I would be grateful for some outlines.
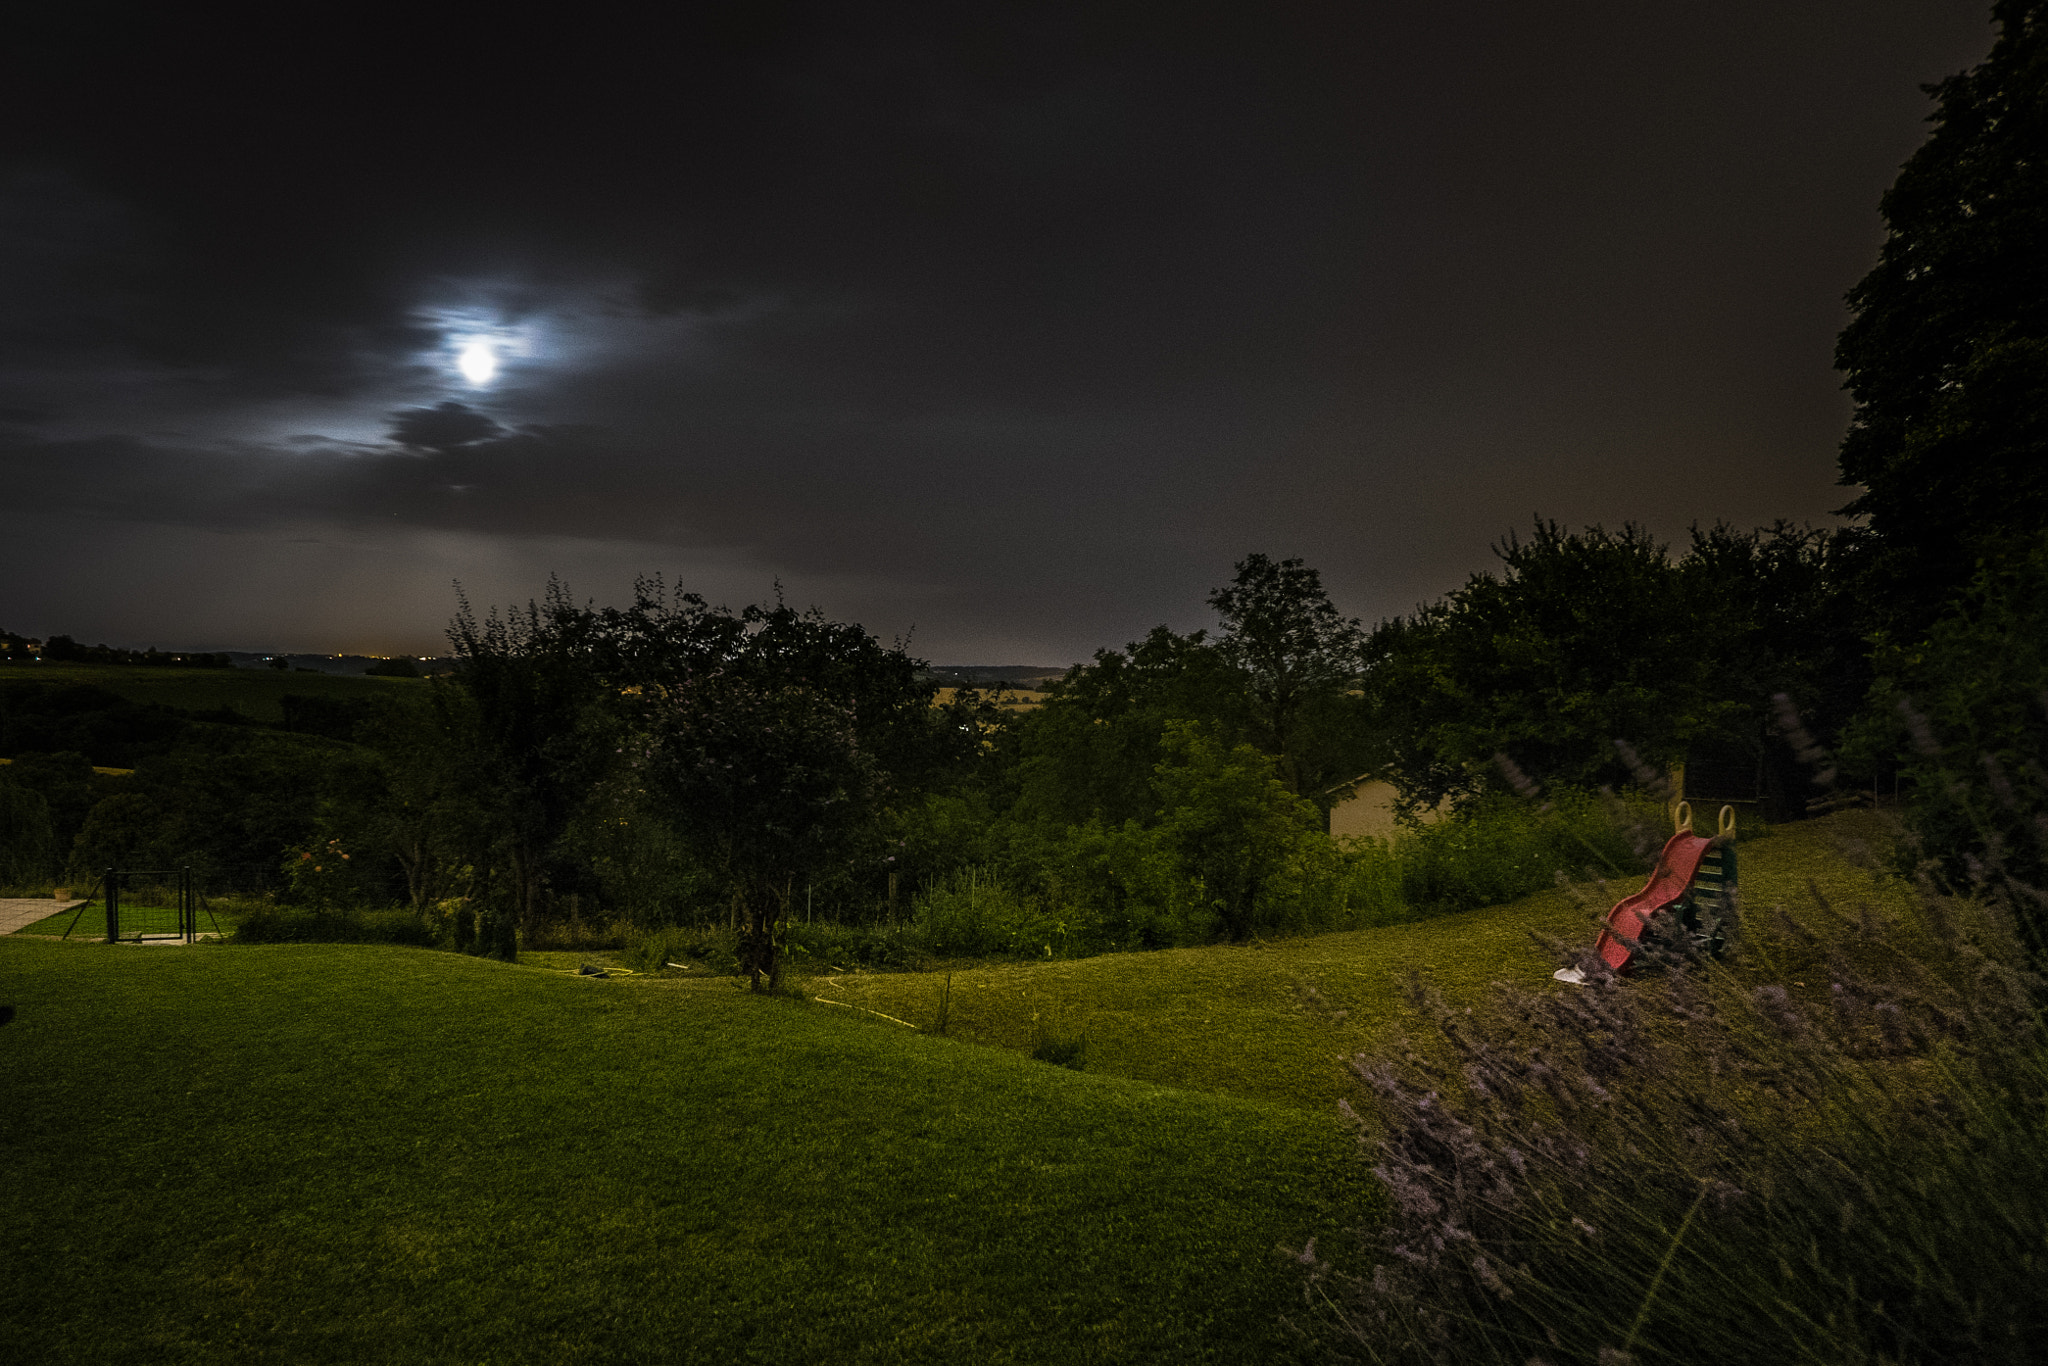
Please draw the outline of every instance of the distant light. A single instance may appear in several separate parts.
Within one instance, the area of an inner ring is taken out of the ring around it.
[[[467,343],[459,354],[457,361],[458,368],[471,385],[479,387],[489,384],[498,367],[498,360],[491,342],[483,339],[476,339]]]

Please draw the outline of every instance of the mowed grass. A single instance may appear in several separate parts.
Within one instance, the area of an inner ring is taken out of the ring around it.
[[[160,704],[188,710],[204,711],[227,707],[259,722],[273,724],[282,720],[281,698],[287,694],[346,700],[373,696],[422,696],[428,686],[423,680],[256,669],[209,669],[65,663],[0,668],[0,686],[12,681],[83,684],[99,687],[134,702]]]
[[[1327,1252],[1377,1199],[1331,1102],[1353,1097],[1339,1058],[1407,1027],[1401,984],[1411,966],[1455,1002],[1502,978],[1541,981],[1551,965],[1529,935],[1590,936],[1602,891],[1585,906],[1560,893],[1408,926],[1274,943],[953,970],[946,1038],[933,1034],[945,973],[814,976],[809,1003],[753,998],[720,977],[576,979],[577,954],[535,954],[516,967],[414,949],[329,946],[110,947],[0,938],[0,998],[21,1010],[0,1041],[0,1160],[6,1163],[0,1341],[29,1361],[1292,1361],[1296,1350],[1278,1319],[1297,1289],[1275,1247],[1317,1236]],[[1874,818],[1853,814],[1781,829],[1742,847],[1749,910],[1806,904],[1809,880],[1834,901],[1895,903],[1902,890],[1843,857],[1842,844],[1883,838]],[[1086,1034],[1085,1072],[1030,1061],[1034,1041]]]
[[[0,997],[20,1013],[0,1034],[1,1357],[26,1362],[1043,1362],[1288,1361],[1292,1348],[1278,1320],[1291,1286],[1277,1249],[1356,1217],[1370,1193],[1336,1124],[1286,1107],[1064,1070],[814,1005],[745,996],[730,982],[599,981],[427,951],[347,946],[97,947],[0,938]]]

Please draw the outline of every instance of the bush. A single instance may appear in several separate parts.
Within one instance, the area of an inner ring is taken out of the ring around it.
[[[237,914],[231,942],[249,944],[276,943],[378,943],[436,947],[442,941],[436,927],[408,908],[347,912],[329,909],[258,905]]]
[[[622,965],[638,972],[657,973],[672,964],[696,965],[720,972],[732,973],[738,970],[736,933],[723,927],[681,927],[670,926],[647,929],[627,928],[623,935],[623,947],[617,957]]]
[[[1053,907],[1043,897],[1023,893],[978,866],[953,874],[916,897],[912,913],[912,935],[920,950],[936,956],[979,957],[1067,957],[1092,947],[1095,927],[1089,917]]]
[[[2048,961],[2048,834],[2041,823],[2048,801],[2048,616],[2048,536],[2041,536],[2002,560],[1984,564],[1968,592],[1917,649],[1881,648],[1877,657],[1882,675],[1873,694],[1874,710],[1850,744],[1850,762],[1872,767],[1899,762],[1907,793],[1903,868],[1911,874],[1928,865],[1951,888],[1981,883],[2010,907],[2037,962]]]
[[[1599,794],[1559,788],[1541,807],[1506,796],[1483,798],[1441,821],[1386,838],[1369,837],[1342,842],[1341,905],[1327,912],[1316,928],[1381,926],[1504,903],[1552,887],[1559,877],[1631,877],[1647,872],[1669,832],[1662,804],[1655,796]]]

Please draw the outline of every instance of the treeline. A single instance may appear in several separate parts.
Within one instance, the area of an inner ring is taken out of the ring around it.
[[[1901,786],[1954,861],[1983,847],[1986,813],[1958,807],[1922,776],[1952,758],[1935,731],[2004,759],[2020,785],[2037,782],[2022,753],[2048,719],[2025,714],[2044,672],[2039,602],[2048,600],[2048,553],[2038,545],[1981,571],[1912,650],[1864,632],[1857,591],[1869,572],[1851,532],[1703,529],[1677,555],[1638,529],[1569,531],[1541,523],[1499,546],[1500,565],[1423,610],[1369,631],[1334,608],[1312,567],[1252,554],[1209,599],[1219,628],[1182,634],[1163,627],[1068,672],[1031,712],[1002,709],[971,688],[938,705],[931,671],[856,627],[775,604],[731,612],[647,582],[625,609],[575,603],[560,585],[521,611],[455,620],[456,673],[403,694],[360,699],[286,698],[281,727],[126,702],[98,689],[25,682],[0,688],[0,880],[81,879],[106,866],[193,866],[213,882],[327,910],[404,904],[446,943],[504,955],[572,920],[725,929],[769,981],[790,920],[891,927],[930,953],[1083,953],[1372,924],[1506,899],[1547,884],[1557,870],[1625,873],[1648,852],[1628,831],[1631,794],[1657,788],[1672,764],[1720,753],[1754,767],[1780,815]],[[1411,813],[1435,806],[1450,816],[1389,841],[1341,848],[1324,836],[1328,809],[1366,775],[1391,780]],[[1543,786],[1547,814],[1521,799]]]
[[[113,664],[162,667],[222,669],[234,667],[230,656],[224,653],[194,652],[164,652],[152,647],[140,651],[101,644],[86,646],[67,635],[54,635],[46,642],[0,630],[0,664],[32,662],[37,659],[53,663]]]

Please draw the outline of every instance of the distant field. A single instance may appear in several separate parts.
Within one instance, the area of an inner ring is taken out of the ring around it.
[[[0,667],[0,685],[14,681],[83,683],[99,687],[133,701],[201,711],[227,707],[260,722],[275,723],[283,718],[279,699],[287,694],[339,699],[416,694],[428,685],[421,680],[252,669],[191,669],[62,663]]]
[[[1044,694],[1031,690],[992,686],[982,689],[1001,709],[1008,711],[1029,711],[1043,704]],[[941,687],[934,698],[935,705],[943,705],[951,702],[960,690],[950,687]]]

